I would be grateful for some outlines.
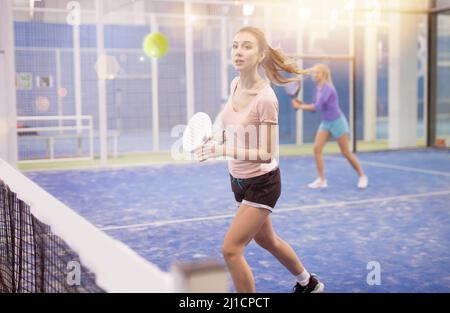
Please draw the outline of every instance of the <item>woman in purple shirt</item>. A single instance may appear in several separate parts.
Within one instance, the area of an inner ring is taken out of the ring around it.
[[[314,104],[304,104],[301,100],[295,99],[291,102],[294,108],[314,112],[319,112],[322,120],[316,135],[314,147],[314,153],[318,175],[319,176],[315,181],[307,186],[314,189],[327,187],[327,181],[324,174],[324,165],[322,153],[323,148],[328,140],[332,137],[336,139],[342,153],[359,175],[358,187],[364,189],[368,187],[368,178],[364,173],[355,155],[350,151],[348,138],[349,128],[347,121],[339,106],[338,96],[332,81],[330,70],[326,64],[318,64],[311,69],[312,76],[316,83],[317,89]]]

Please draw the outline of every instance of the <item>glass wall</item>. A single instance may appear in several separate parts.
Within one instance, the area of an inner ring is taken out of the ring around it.
[[[204,111],[214,119],[229,95],[229,84],[237,74],[231,65],[230,52],[232,39],[237,30],[246,25],[261,27],[272,47],[281,49],[290,56],[296,56],[299,67],[308,68],[317,63],[329,64],[338,94],[342,111],[355,131],[358,151],[424,146],[427,133],[427,25],[426,12],[428,0],[396,1],[360,1],[334,0],[276,1],[251,4],[234,1],[193,1],[190,5],[182,1],[79,1],[79,25],[75,25],[77,8],[71,8],[72,1],[49,0],[37,3],[32,15],[28,4],[17,2],[14,6],[14,20],[17,86],[17,112],[19,119],[19,157],[20,161],[77,157],[98,157],[106,140],[108,156],[115,158],[124,155],[170,150],[181,135],[182,128],[173,133],[175,127],[184,125],[192,112]],[[311,148],[320,122],[318,114],[294,111],[290,99],[282,87],[273,85],[279,101],[280,141],[283,145]],[[449,89],[445,87],[449,73],[449,16],[439,15],[437,133],[440,142],[449,135]],[[145,36],[154,31],[161,31],[169,40],[169,50],[164,56],[156,60],[145,55],[142,45]],[[302,96],[305,102],[312,102],[315,94],[314,82],[305,76]]]
[[[435,145],[442,147],[450,147],[450,90],[449,86],[450,76],[450,10],[439,14],[437,18],[437,59],[436,100],[436,134]]]

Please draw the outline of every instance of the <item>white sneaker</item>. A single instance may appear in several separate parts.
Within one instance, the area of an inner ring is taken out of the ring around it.
[[[312,189],[325,188],[327,187],[327,180],[322,180],[321,178],[317,178],[316,180],[308,185],[308,187]]]
[[[358,188],[362,189],[366,189],[368,186],[368,177],[364,175],[364,176],[359,177],[358,184],[357,183]]]

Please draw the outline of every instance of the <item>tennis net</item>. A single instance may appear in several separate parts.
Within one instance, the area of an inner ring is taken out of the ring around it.
[[[5,162],[0,159],[0,292],[16,293],[109,292],[174,292],[173,274],[164,272],[138,255],[124,244],[108,236]]]

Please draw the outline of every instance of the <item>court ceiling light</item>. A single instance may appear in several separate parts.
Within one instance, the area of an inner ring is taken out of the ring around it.
[[[251,4],[244,4],[243,7],[243,15],[246,16],[250,16],[254,13],[255,7],[255,5]]]

